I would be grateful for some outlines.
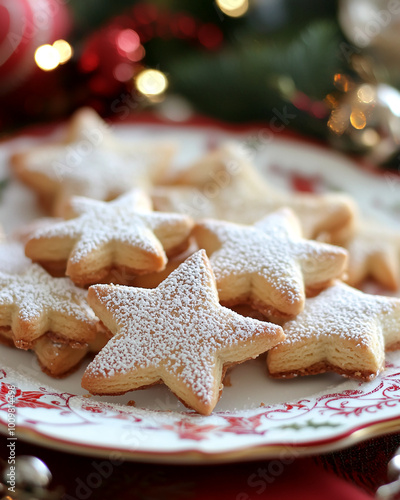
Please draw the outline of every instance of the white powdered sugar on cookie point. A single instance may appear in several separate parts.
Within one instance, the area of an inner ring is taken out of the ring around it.
[[[78,288],[67,278],[53,278],[39,266],[32,264],[18,274],[8,274],[0,271],[0,327],[11,327],[16,346],[29,349],[37,339],[49,332],[59,336],[65,343],[78,344],[83,344],[95,338],[97,320],[86,302],[86,292]]]
[[[219,305],[214,277],[203,250],[190,257],[162,283],[155,289],[151,290],[105,285],[92,286],[89,291],[89,302],[104,323],[115,335],[89,366],[83,378],[83,386],[94,393],[124,392],[155,383],[162,380],[187,404],[202,413],[210,414],[218,399],[223,367],[227,363],[236,363],[258,355],[277,343],[282,338],[281,327],[241,316]]]
[[[35,261],[46,265],[46,262],[68,260],[66,273],[75,283],[84,284],[96,282],[113,267],[124,266],[136,272],[148,272],[162,270],[167,261],[167,254],[187,244],[192,224],[191,219],[183,215],[152,212],[150,199],[142,191],[134,190],[110,202],[104,202],[81,197],[71,198],[71,208],[75,218],[44,227],[33,233],[26,245],[26,254]]]
[[[342,275],[346,260],[346,251],[337,247],[303,239],[298,221],[290,210],[284,209],[264,218],[253,226],[247,226],[220,221],[206,220],[197,224],[194,233],[199,246],[207,251],[216,277],[221,301],[230,305],[249,301],[256,308],[267,312],[270,307],[277,313],[292,315],[299,313],[303,308],[305,297],[305,289],[309,287],[316,288],[325,286],[328,281]]]
[[[286,339],[268,354],[268,364],[270,373],[275,376],[291,376],[324,372],[332,370],[345,375],[366,380],[372,378],[384,368],[384,348],[393,349],[400,341],[400,299],[365,294],[340,282],[336,283],[322,292],[316,297],[307,299],[304,311],[294,319],[284,324]]]

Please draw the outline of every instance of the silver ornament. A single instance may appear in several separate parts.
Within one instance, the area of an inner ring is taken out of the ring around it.
[[[52,475],[46,464],[38,458],[33,456],[20,456],[15,459],[15,469],[12,470],[11,467],[5,467],[2,474],[2,480],[4,484],[0,484],[0,496],[0,500],[9,498],[7,485],[10,485],[10,476],[15,482],[12,499],[21,500],[60,500],[63,494],[63,489],[59,488],[55,490],[48,490],[52,479]],[[3,491],[1,488],[3,485]]]

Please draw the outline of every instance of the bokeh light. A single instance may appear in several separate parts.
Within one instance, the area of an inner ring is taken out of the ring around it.
[[[147,96],[158,96],[163,93],[166,89],[168,85],[168,81],[164,73],[158,70],[152,69],[145,69],[136,76],[135,81],[136,87],[138,91]]]
[[[249,5],[248,0],[217,0],[217,4],[221,11],[225,14],[231,17],[239,17],[244,15],[248,11]]]
[[[136,50],[133,51],[127,54],[127,59],[128,59],[133,62],[137,62],[144,58],[145,54],[146,53],[144,48],[143,45],[139,45]]]
[[[124,82],[129,80],[132,78],[134,71],[133,66],[129,64],[125,63],[121,63],[114,67],[113,74],[114,76],[117,81]]]
[[[352,126],[356,129],[360,130],[364,128],[365,128],[367,121],[364,113],[360,110],[354,109],[356,110],[353,110],[350,116],[350,122]]]
[[[336,133],[336,134],[340,135],[344,133],[348,127],[349,121],[349,111],[345,108],[338,108],[333,110],[328,121],[328,126],[332,132]]]
[[[349,79],[346,75],[338,73],[334,75],[334,84],[337,89],[343,92],[347,92],[350,88],[351,87],[351,83]]]
[[[375,100],[375,94],[376,94],[374,89],[371,85],[367,84],[363,84],[358,90],[357,92],[357,96],[360,101],[364,103],[368,104]]]
[[[55,69],[61,64],[63,64],[70,60],[73,54],[73,50],[70,44],[66,40],[60,39],[55,41],[52,45],[46,44],[39,46],[36,50],[34,56],[35,61],[38,67],[44,71],[50,71]]]
[[[377,145],[380,141],[380,137],[377,131],[371,128],[366,128],[361,133],[361,135],[360,139],[363,144],[368,147],[373,147]]]
[[[62,39],[58,40],[53,43],[53,48],[58,52],[59,56],[59,64],[63,64],[70,60],[73,55],[73,50],[70,44],[66,41]]]
[[[38,47],[35,52],[34,57],[35,61],[39,68],[45,71],[50,71],[56,68],[60,63],[60,55],[56,48],[50,44],[46,44]]]
[[[116,43],[119,50],[120,51],[126,54],[133,52],[140,46],[140,39],[138,34],[134,30],[130,29],[125,29],[120,31],[117,37]]]

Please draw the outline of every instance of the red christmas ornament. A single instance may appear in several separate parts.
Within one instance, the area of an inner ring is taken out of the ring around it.
[[[136,31],[121,25],[111,24],[90,36],[84,46],[79,62],[79,69],[84,73],[88,74],[88,85],[93,94],[104,96],[109,96],[122,91],[125,87],[125,83],[132,79],[134,75],[137,63],[144,55],[144,52],[139,35]]]
[[[32,86],[32,78],[41,73],[34,60],[34,53],[38,46],[52,42],[65,36],[71,27],[71,19],[64,0],[0,0],[0,94],[5,94],[21,86],[29,80]]]

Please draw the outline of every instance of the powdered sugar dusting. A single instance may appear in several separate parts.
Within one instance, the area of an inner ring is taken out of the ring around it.
[[[111,377],[116,373],[126,373],[132,370],[138,371],[152,369],[158,379],[172,375],[183,382],[202,401],[206,403],[210,401],[212,388],[215,386],[214,371],[217,356],[244,342],[250,343],[266,333],[266,326],[270,326],[269,335],[276,335],[277,327],[248,318],[243,317],[219,305],[218,298],[211,271],[204,261],[204,252],[200,251],[188,259],[155,290],[135,289],[127,287],[100,285],[94,287],[106,308],[114,312],[118,327],[118,332],[89,366],[88,373],[96,376]]]
[[[127,245],[151,254],[164,254],[160,241],[155,236],[153,232],[163,228],[167,236],[176,231],[176,223],[181,223],[183,227],[187,226],[187,233],[189,233],[190,226],[188,217],[177,214],[156,213],[151,211],[151,202],[140,190],[134,190],[110,202],[105,202],[77,197],[72,199],[72,210],[78,214],[76,218],[39,229],[33,235],[34,239],[67,237],[71,242],[75,243],[73,253],[70,258],[71,262],[78,262],[94,251],[110,243],[117,243]]]
[[[353,339],[357,345],[368,345],[372,335],[383,335],[382,342],[384,337],[395,334],[400,340],[400,329],[399,325],[400,313],[400,300],[391,298],[366,294],[339,282],[320,293],[317,297],[308,299],[304,311],[295,318],[284,325],[284,330],[287,336],[282,345],[294,345],[298,342],[311,337],[318,339],[327,336],[332,340],[336,338]]]
[[[161,163],[167,163],[172,151],[171,146],[166,144],[154,144],[148,147],[137,145],[129,148],[111,144],[95,144],[88,141],[66,145],[57,145],[38,148],[27,154],[26,169],[32,172],[38,172],[45,175],[65,190],[72,194],[77,194],[95,199],[106,200],[110,195],[123,193],[134,187],[148,187],[156,173]]]
[[[297,302],[304,299],[304,284],[321,280],[321,273],[324,272],[322,280],[336,277],[341,271],[341,266],[338,262],[338,257],[343,257],[344,251],[338,248],[312,241],[303,240],[300,236],[300,229],[291,211],[283,210],[266,217],[252,227],[232,223],[207,220],[200,223],[199,227],[215,235],[220,243],[220,248],[211,254],[210,260],[220,289],[224,287],[224,279],[228,277],[234,277],[241,282],[241,293],[251,293],[253,287],[258,284],[266,288],[265,283],[271,290],[271,294],[284,296],[289,304]],[[198,244],[208,250],[207,237],[202,237],[201,230],[198,239]],[[328,267],[328,276],[325,275]]]
[[[11,315],[16,314],[25,321],[33,321],[45,316],[45,323],[42,331],[38,332],[38,336],[44,334],[47,330],[51,330],[52,315],[66,316],[86,324],[92,324],[95,320],[95,316],[87,304],[86,299],[87,292],[78,288],[67,278],[53,278],[38,265],[32,264],[24,271],[19,274],[11,275],[0,271],[0,311],[3,318],[7,318],[7,311],[11,310]]]

